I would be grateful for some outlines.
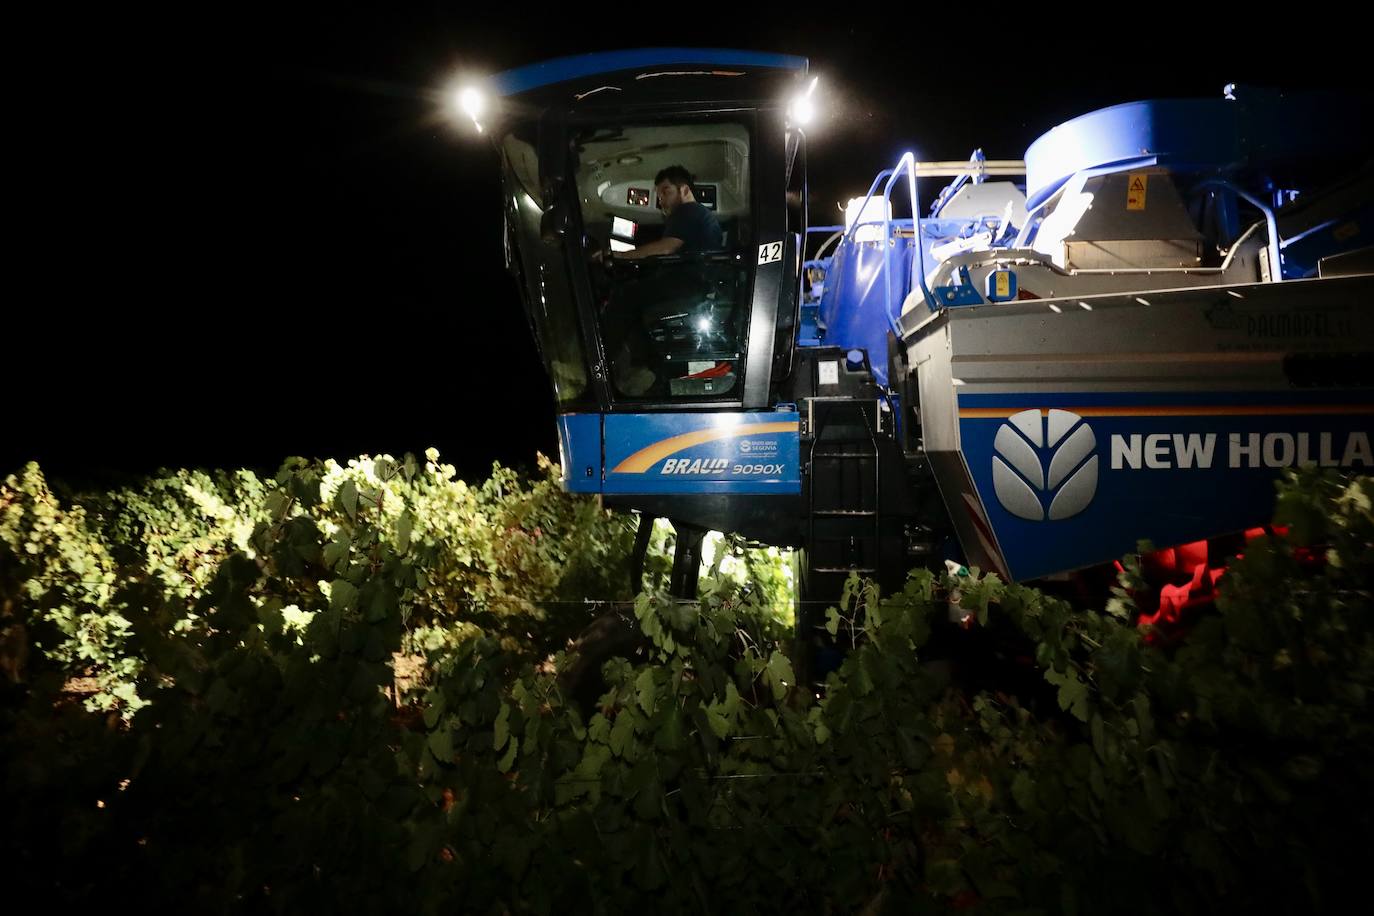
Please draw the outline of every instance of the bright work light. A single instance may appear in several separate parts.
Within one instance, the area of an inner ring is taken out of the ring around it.
[[[788,117],[790,122],[799,126],[804,126],[810,123],[815,117],[816,109],[811,97],[815,90],[818,82],[818,77],[813,77],[806,91],[793,99],[788,108]]]
[[[458,91],[456,100],[459,109],[467,115],[475,122],[480,118],[485,109],[485,98],[479,90],[473,87],[465,87]]]

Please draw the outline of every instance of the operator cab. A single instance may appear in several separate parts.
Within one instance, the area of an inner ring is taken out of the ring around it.
[[[748,52],[670,49],[616,52],[563,59],[507,72],[490,81],[502,107],[491,129],[503,161],[508,266],[517,277],[562,413],[772,408],[776,381],[788,371],[799,296],[798,265],[804,207],[786,202],[805,198],[800,131],[787,123],[786,104],[807,72],[805,59]],[[673,251],[645,256],[638,250],[664,239],[669,217],[655,182],[668,169],[686,170],[693,217],[710,231]]]
[[[695,122],[643,123],[585,128],[573,134],[573,148],[577,155],[575,174],[584,234],[591,250],[590,284],[597,323],[610,366],[612,397],[623,401],[720,400],[738,396],[739,366],[747,336],[749,277],[746,240],[750,241],[750,135],[745,123],[714,119]],[[694,199],[677,207],[703,209],[701,231],[675,252],[633,258],[639,248],[664,238],[668,220],[656,175],[675,167],[694,177],[686,192]]]

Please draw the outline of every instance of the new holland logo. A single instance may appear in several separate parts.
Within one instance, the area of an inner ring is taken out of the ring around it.
[[[994,441],[993,474],[994,491],[1001,505],[1018,518],[1035,521],[1067,519],[1083,511],[1095,496],[1098,474],[1095,435],[1081,417],[1069,411],[1050,409],[1045,417],[1038,408],[1014,413],[998,430]]]

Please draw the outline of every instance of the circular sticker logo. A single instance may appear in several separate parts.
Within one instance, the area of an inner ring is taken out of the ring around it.
[[[996,433],[992,463],[994,491],[1001,505],[1014,516],[1031,521],[1061,520],[1073,517],[1087,508],[1095,494],[1098,476],[1095,434],[1081,417],[1069,411],[1050,409],[1044,417],[1039,409],[1030,409],[1011,415]]]

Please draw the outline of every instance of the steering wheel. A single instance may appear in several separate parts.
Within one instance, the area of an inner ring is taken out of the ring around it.
[[[601,263],[607,275],[611,277],[618,276],[622,278],[636,275],[643,264],[638,260],[620,257],[615,257],[613,252],[608,249],[602,253]]]
[[[602,243],[594,236],[584,234],[582,238],[582,248],[587,260],[593,263],[597,263],[609,270],[612,253],[609,242]]]

